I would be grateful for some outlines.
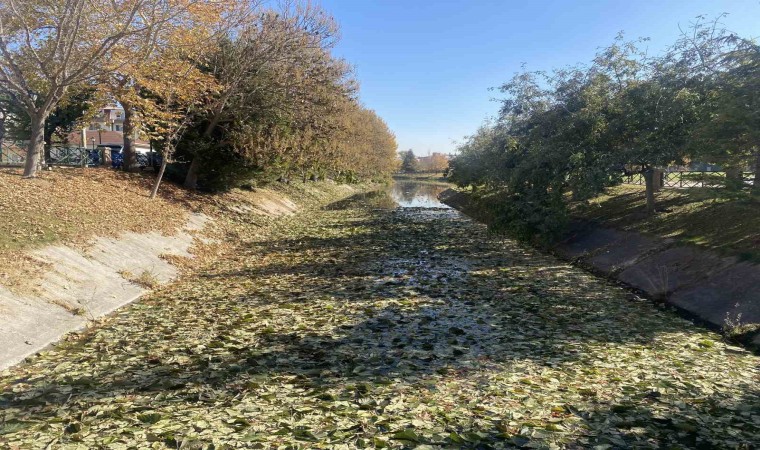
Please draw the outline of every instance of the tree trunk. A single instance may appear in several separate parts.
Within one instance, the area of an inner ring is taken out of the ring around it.
[[[135,171],[138,167],[135,147],[133,115],[133,109],[132,105],[123,101],[120,101],[124,110],[123,131],[123,170],[130,172]]]
[[[741,168],[726,168],[726,187],[728,190],[735,191],[742,189],[743,185],[743,176]]]
[[[198,178],[200,170],[200,160],[196,155],[192,160],[190,165],[183,185],[187,189],[195,189],[197,185]]]
[[[165,156],[162,159],[162,161],[159,172],[154,183],[154,185],[150,195],[151,199],[155,198],[157,194],[159,188],[167,165],[167,159],[169,159]],[[165,151],[165,155],[169,153]]]
[[[201,162],[196,154],[193,158],[189,167],[183,186],[187,189],[194,189],[197,187],[197,183],[201,167]],[[221,115],[224,105],[222,105],[213,115],[203,134],[204,140],[208,140],[219,123],[221,119]]]
[[[36,173],[41,164],[40,160],[44,146],[44,124],[46,117],[44,114],[37,113],[31,117],[31,131],[29,144],[28,144],[23,178],[32,178],[36,176]]]
[[[654,214],[655,210],[655,198],[654,194],[655,190],[655,182],[658,180],[655,180],[656,170],[649,168],[644,171],[646,191],[646,208],[647,214]]]
[[[760,195],[760,148],[756,148],[755,159],[754,174],[754,178],[752,190],[752,194]]]

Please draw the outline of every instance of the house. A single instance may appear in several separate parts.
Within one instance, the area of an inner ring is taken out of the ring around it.
[[[100,130],[113,131],[123,131],[124,113],[124,109],[120,106],[113,104],[109,104],[104,107],[92,120],[88,127],[88,131],[96,131]]]
[[[123,134],[124,114],[124,110],[121,106],[114,104],[106,104],[94,117],[84,130],[72,132],[67,137],[67,144],[72,147],[84,147],[92,149],[98,146],[105,146],[113,148],[117,146],[123,146],[124,139]],[[148,153],[150,150],[150,144],[147,140],[140,138],[138,133],[138,137],[134,140],[136,153]]]

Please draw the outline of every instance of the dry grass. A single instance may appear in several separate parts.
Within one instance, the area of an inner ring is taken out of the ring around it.
[[[46,244],[58,242],[72,243],[85,242],[96,235],[117,235],[125,231],[145,232],[150,231],[172,232],[183,224],[187,210],[185,205],[193,203],[193,196],[187,194],[178,188],[167,183],[162,188],[162,196],[152,201],[148,197],[151,176],[141,174],[131,174],[105,169],[59,169],[52,172],[42,172],[37,179],[22,179],[18,169],[0,169],[0,216],[4,217],[0,225],[0,253],[5,254]]]
[[[162,186],[161,197],[153,200],[147,198],[152,178],[147,174],[131,174],[105,169],[60,169],[50,172],[41,172],[39,178],[22,180],[20,169],[0,169],[0,280],[0,284],[16,292],[33,292],[34,283],[45,270],[45,263],[29,256],[28,251],[50,244],[82,245],[96,236],[116,236],[126,231],[143,232],[156,231],[171,234],[184,224],[188,209],[200,208],[200,198],[167,183]]]
[[[75,306],[65,301],[59,299],[55,299],[51,301],[51,303],[60,307],[71,313],[73,315],[77,315],[77,316],[85,314],[85,309],[80,306]]]
[[[149,289],[153,289],[161,285],[155,274],[149,271],[145,270],[138,275],[136,275],[128,271],[120,271],[119,274],[125,279],[144,288]]]

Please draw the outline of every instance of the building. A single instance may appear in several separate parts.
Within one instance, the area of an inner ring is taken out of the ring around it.
[[[124,140],[123,134],[124,110],[121,106],[114,104],[108,104],[97,114],[84,130],[70,133],[67,138],[68,144],[72,146],[80,147],[95,148],[98,146],[105,146],[113,148],[119,146],[123,146]],[[142,138],[136,132],[135,147],[136,153],[146,153],[150,151],[150,143],[146,140]]]
[[[123,146],[124,140],[123,133],[120,131],[94,130],[85,129],[85,130],[70,133],[67,138],[69,146],[80,147],[95,148],[99,146],[106,146],[110,147],[119,146]],[[138,137],[134,142],[136,153],[146,153],[150,151],[150,143],[147,141]],[[83,143],[83,136],[84,138],[84,146]]]
[[[89,131],[105,130],[106,131],[123,131],[124,113],[124,109],[118,105],[110,104],[104,107],[94,118],[88,127]]]

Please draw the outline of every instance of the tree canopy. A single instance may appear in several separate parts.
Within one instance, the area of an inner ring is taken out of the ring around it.
[[[187,188],[225,189],[254,180],[333,177],[348,180],[385,176],[396,168],[396,144],[394,135],[382,119],[358,101],[358,86],[351,64],[331,54],[340,32],[336,23],[323,9],[306,2],[286,2],[276,5],[206,0],[133,0],[114,2],[95,0],[72,0],[53,4],[47,1],[0,1],[0,24],[4,28],[0,42],[0,93],[5,109],[26,117],[19,121],[29,133],[25,175],[33,178],[42,160],[45,124],[62,121],[61,132],[76,124],[71,112],[83,113],[99,99],[119,103],[124,109],[125,169],[134,169],[136,161],[132,141],[138,131],[151,140],[166,164],[174,164],[173,174],[183,176]],[[89,23],[110,23],[107,31],[85,25]]]
[[[645,40],[627,41],[622,34],[609,46],[600,50],[590,63],[546,72],[522,71],[498,88],[504,96],[499,116],[493,121],[485,124],[459,146],[458,155],[451,163],[453,180],[463,186],[471,186],[495,204],[506,226],[522,236],[549,239],[562,231],[566,222],[568,198],[581,200],[590,198],[622,180],[624,174],[639,170],[644,176],[651,191],[655,170],[696,161],[758,172],[760,168],[758,129],[758,65],[760,61],[757,44],[720,28],[720,21],[708,22],[701,18],[662,55],[650,56],[643,51]],[[649,211],[654,211],[654,197],[650,196]],[[757,175],[754,190],[760,188]]]

